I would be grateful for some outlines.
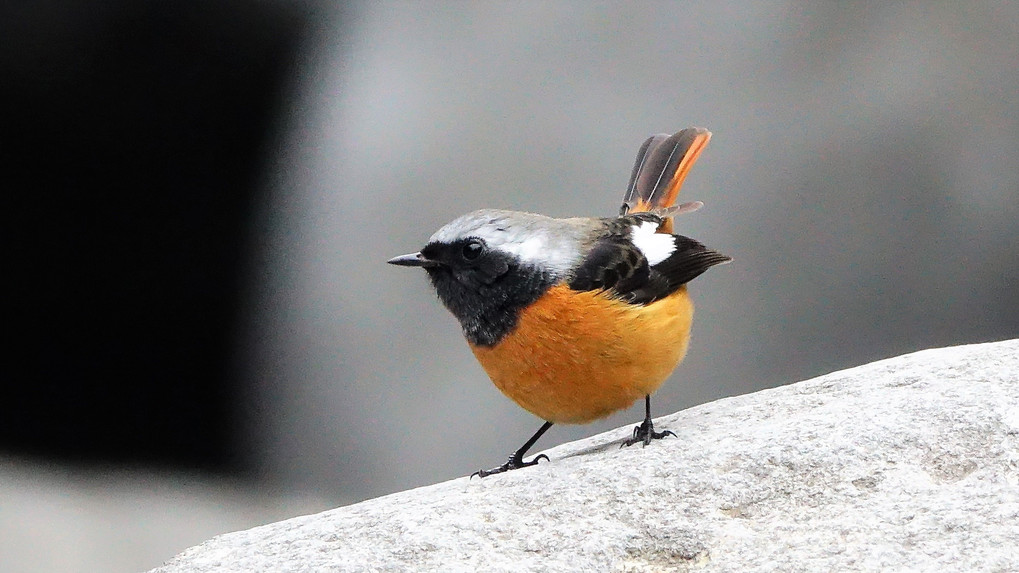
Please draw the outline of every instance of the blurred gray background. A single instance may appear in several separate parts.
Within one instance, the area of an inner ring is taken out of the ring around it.
[[[713,269],[690,285],[697,310],[689,356],[653,400],[656,416],[917,349],[1019,337],[1019,205],[1019,3],[761,3],[708,1],[675,3],[472,3],[352,2],[335,6],[319,4],[264,168],[262,201],[252,222],[243,322],[236,341],[236,370],[242,381],[236,447],[253,462],[253,478],[230,488],[231,519],[192,509],[222,507],[215,495],[184,488],[150,511],[117,520],[107,539],[60,537],[65,546],[104,547],[134,523],[162,522],[200,536],[283,517],[290,511],[318,510],[459,476],[500,463],[542,423],[498,392],[472,357],[453,318],[439,305],[423,272],[387,266],[387,258],[419,249],[435,229],[464,212],[488,206],[560,216],[616,214],[637,148],[648,135],[698,125],[715,135],[688,179],[681,198],[705,202],[705,209],[679,220],[677,230],[735,258],[733,264]],[[589,426],[552,428],[535,450],[640,420],[639,406]],[[146,553],[128,564],[152,566],[203,537],[154,535]],[[86,553],[111,570],[126,563],[97,550]],[[24,521],[8,509],[0,521],[10,531]],[[57,490],[81,491],[80,484],[49,480]],[[112,499],[120,486],[131,477],[104,482]],[[74,518],[88,524],[93,517],[78,507]]]
[[[296,93],[264,216],[263,255],[253,267],[252,325],[244,356],[261,415],[248,420],[267,476],[296,487],[357,500],[470,473],[499,463],[541,424],[494,389],[462,340],[457,322],[438,304],[423,272],[384,265],[386,258],[419,249],[434,230],[463,212],[486,206],[560,215],[615,215],[637,148],[647,135],[695,125],[709,127],[715,136],[685,184],[683,199],[705,201],[705,209],[678,221],[678,230],[734,257],[734,264],[713,269],[691,284],[697,311],[689,357],[655,397],[658,415],[926,347],[1019,336],[1019,234],[1016,227],[1019,180],[1019,4],[838,4],[685,2],[678,4],[354,4],[341,25],[324,35]],[[640,420],[640,405],[594,425],[553,428],[539,448]]]

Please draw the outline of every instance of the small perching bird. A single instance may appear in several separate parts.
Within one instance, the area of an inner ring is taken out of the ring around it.
[[[646,417],[624,444],[644,443],[675,433],[653,429],[649,398],[678,365],[687,351],[693,308],[685,285],[712,266],[731,259],[685,236],[672,234],[673,216],[701,208],[700,201],[674,206],[684,179],[712,135],[706,129],[687,128],[673,135],[652,135],[640,148],[618,218],[553,218],[532,213],[487,209],[465,214],[435,232],[421,251],[391,259],[389,264],[424,267],[443,304],[459,321],[469,346],[498,389],[546,423],[501,466],[475,473],[481,477],[536,464],[543,455],[525,463],[523,455],[555,423],[579,424],[597,420],[645,398]]]

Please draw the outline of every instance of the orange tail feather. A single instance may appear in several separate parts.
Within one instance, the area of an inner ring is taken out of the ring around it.
[[[682,130],[671,136],[660,134],[648,138],[639,150],[620,213],[651,212],[662,214],[665,218],[658,232],[672,233],[674,215],[699,208],[699,203],[689,203],[673,208],[679,194],[683,181],[710,139],[711,133],[705,129],[693,127]]]

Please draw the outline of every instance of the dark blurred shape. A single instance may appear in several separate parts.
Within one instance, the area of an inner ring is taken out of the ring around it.
[[[131,462],[231,471],[242,467],[230,454],[233,428],[231,356],[251,214],[277,112],[307,20],[298,5],[268,2],[248,3],[225,0],[194,2],[120,0],[111,2],[10,3],[0,9],[0,95],[0,174],[8,207],[6,346],[0,398],[0,449],[73,461]]]

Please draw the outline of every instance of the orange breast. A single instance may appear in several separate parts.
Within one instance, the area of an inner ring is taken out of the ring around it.
[[[607,297],[601,292],[575,292],[563,284],[553,288],[535,303],[523,310],[516,328],[494,347],[471,346],[476,357],[498,388],[522,407],[545,420],[557,423],[583,423],[606,416],[655,391],[675,368],[686,353],[693,309],[685,287],[665,298],[645,306],[637,306]]]

